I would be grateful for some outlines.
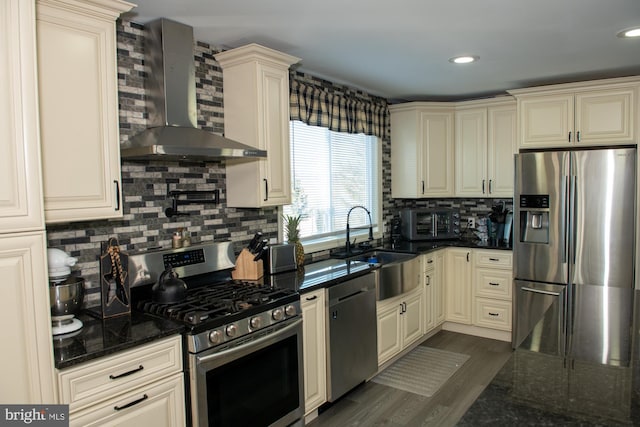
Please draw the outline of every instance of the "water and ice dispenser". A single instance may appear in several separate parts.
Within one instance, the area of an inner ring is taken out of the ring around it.
[[[520,234],[519,238],[520,242],[529,243],[549,243],[549,195],[521,195],[519,199],[520,213]]]

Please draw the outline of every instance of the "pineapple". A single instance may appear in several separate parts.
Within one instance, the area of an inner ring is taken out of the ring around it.
[[[299,239],[299,227],[301,219],[301,215],[294,216],[290,215],[283,215],[284,224],[286,237],[288,242],[295,245],[296,261],[298,268],[303,268],[305,258],[304,253],[304,249]]]

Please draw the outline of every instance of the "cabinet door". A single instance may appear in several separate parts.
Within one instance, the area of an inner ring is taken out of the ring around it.
[[[0,8],[0,73],[3,77],[0,81],[0,139],[1,143],[0,170],[0,232],[15,232],[44,229],[44,219],[42,205],[40,150],[37,103],[37,79],[35,43],[35,5],[31,2],[24,2],[20,0],[3,1]]]
[[[303,345],[304,367],[305,409],[305,415],[316,409],[321,405],[326,402],[326,376],[325,319],[326,315],[325,302],[325,289],[302,295],[301,300],[303,323]]]
[[[447,249],[446,298],[446,320],[466,324],[471,324],[471,303],[472,299],[471,274],[471,251],[467,249]]]
[[[86,10],[68,6],[63,2],[38,2],[37,39],[39,92],[45,215],[46,223],[122,217],[117,85],[115,20],[120,13],[134,5],[115,2],[104,2],[100,11],[88,6]]]
[[[421,193],[418,197],[432,197],[453,196],[454,192],[453,134],[453,113],[420,112],[420,132],[421,140],[419,158],[422,163],[421,174],[422,172]]]
[[[487,168],[487,112],[486,108],[473,109],[457,111],[455,117],[456,126],[455,131],[455,195],[461,197],[480,197],[488,195]]]
[[[635,106],[636,89],[631,87],[626,89],[597,91],[580,93],[576,95],[576,141],[578,145],[614,144],[635,143],[635,119],[636,115]]]
[[[445,320],[446,315],[445,306],[446,308],[444,284],[446,267],[445,258],[446,250],[439,250],[435,256],[435,269],[433,281],[433,300],[434,302],[433,307],[435,323],[435,326],[442,324]]]
[[[11,325],[3,335],[3,346],[0,373],[3,383],[0,389],[0,402],[7,404],[38,404],[55,403],[53,355],[51,332],[50,307],[47,275],[45,267],[45,232],[31,232],[33,233],[14,234],[0,238],[0,276],[1,278],[0,319],[3,325]]]
[[[424,273],[424,292],[422,297],[424,302],[423,303],[424,317],[423,315],[424,323],[424,332],[429,333],[432,329],[436,327],[436,319],[434,295],[435,295],[434,289],[435,283],[435,265],[432,264],[430,268],[428,266]],[[433,261],[433,259],[429,258]]]
[[[510,301],[512,296],[512,272],[508,270],[501,270],[482,268],[475,268],[475,295],[490,298],[494,298],[508,300]]]
[[[511,106],[493,107],[488,109],[487,174],[488,179],[487,188],[489,196],[494,197],[499,197],[512,198],[514,191],[514,154],[517,153],[517,130],[516,111],[515,104]]]
[[[395,298],[383,303],[378,303],[377,314],[378,365],[379,366],[397,354],[402,350],[401,331],[400,314],[401,308],[400,301]]]
[[[420,287],[404,298],[404,311],[401,316],[402,328],[402,347],[404,348],[422,336],[424,331],[423,324],[423,302],[422,295],[423,289]]]
[[[290,165],[289,110],[289,66],[300,59],[255,44],[251,44],[214,55],[223,69],[223,79],[225,136],[251,146],[267,151],[267,159],[248,161],[227,161],[226,167],[227,189],[227,205],[233,207],[256,208],[289,204],[291,200]]]
[[[525,97],[518,100],[518,105],[520,124],[520,148],[565,147],[569,146],[574,137],[574,98],[572,94],[564,94],[560,95],[544,95]]]
[[[95,405],[83,411],[70,414],[69,425],[81,427],[108,425],[130,427],[152,426],[157,427],[169,427],[186,425],[183,373],[178,373],[166,379],[155,382],[150,385],[142,387]]]

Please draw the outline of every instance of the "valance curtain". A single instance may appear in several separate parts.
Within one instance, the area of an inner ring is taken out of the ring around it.
[[[385,138],[388,118],[388,107],[386,103],[377,103],[368,101],[355,97],[334,94],[323,88],[291,78],[290,83],[290,120],[300,120],[308,125],[324,127],[336,132],[359,133]]]

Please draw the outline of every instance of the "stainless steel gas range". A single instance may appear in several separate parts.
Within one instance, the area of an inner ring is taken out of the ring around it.
[[[276,426],[303,425],[304,404],[302,342],[302,322],[299,293],[291,289],[279,289],[267,284],[232,280],[230,273],[234,266],[234,255],[230,242],[219,242],[178,249],[150,251],[129,256],[129,271],[131,286],[131,296],[134,309],[156,316],[172,319],[184,325],[185,375],[190,416],[189,423],[195,426]],[[160,275],[170,265],[187,286],[186,298],[179,302],[167,304],[154,302],[153,287]]]

